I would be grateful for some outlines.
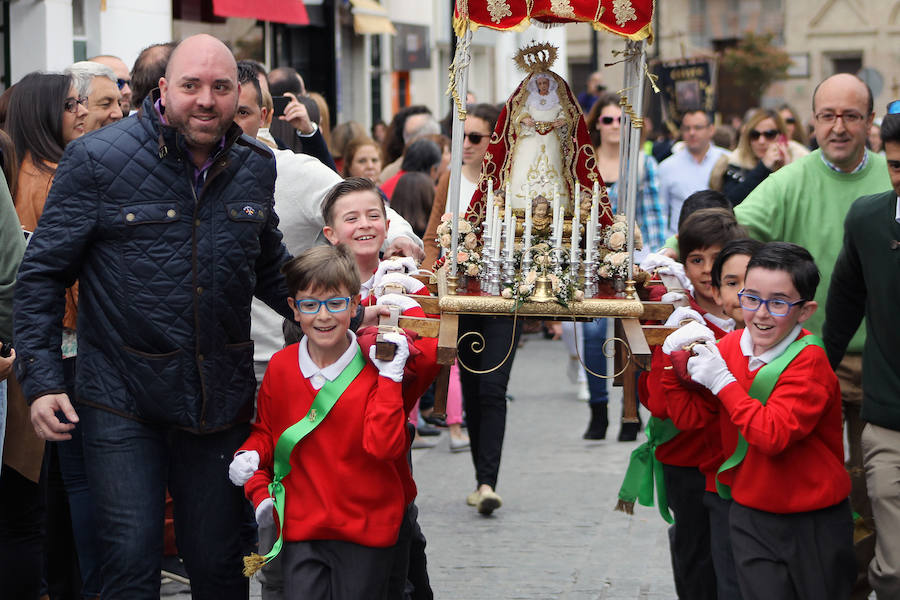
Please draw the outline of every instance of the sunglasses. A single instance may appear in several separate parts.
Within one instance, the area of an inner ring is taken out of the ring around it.
[[[125,85],[129,85],[130,87],[131,81],[130,79],[122,79],[120,78],[115,81],[119,90],[123,89]]]
[[[764,131],[752,130],[749,132],[749,136],[752,141],[757,141],[762,135],[766,139],[770,141],[774,140],[778,136],[780,132],[776,129],[771,129]]]
[[[75,98],[70,97],[65,100],[64,105],[64,110],[71,113],[77,113],[77,106],[81,105],[86,107],[88,100],[88,96]]]
[[[785,123],[791,125],[796,124],[796,118],[792,117],[787,117],[789,118],[785,118],[784,121]]]
[[[483,139],[489,137],[489,134],[473,133],[467,133],[462,137],[468,138],[471,143],[475,145],[480,144]]]
[[[622,117],[620,116],[615,117],[609,116],[604,116],[600,118],[601,123],[605,125],[610,125],[614,123],[621,123]]]

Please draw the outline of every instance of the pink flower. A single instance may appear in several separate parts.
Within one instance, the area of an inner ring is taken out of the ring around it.
[[[584,291],[582,290],[576,290],[574,293],[574,300],[579,301],[583,301],[585,296]]]
[[[474,250],[477,245],[477,236],[473,233],[469,233],[465,235],[463,243],[464,247],[470,250]]]
[[[480,270],[477,264],[469,264],[466,269],[466,274],[469,276],[476,276],[479,274]]]
[[[469,255],[468,253],[463,251],[459,251],[457,255],[457,262],[459,263],[463,263],[469,260]]]
[[[445,222],[450,220],[452,217],[452,213],[447,212],[449,213],[444,213],[441,217],[441,222]]]
[[[504,288],[501,293],[501,296],[505,299],[510,299],[513,297],[513,293],[511,289],[509,288]]]
[[[451,245],[451,238],[450,234],[442,234],[440,240],[440,245],[445,248],[449,248]]]
[[[620,250],[624,247],[626,240],[626,235],[622,232],[616,231],[610,235],[608,244],[611,249],[616,251]]]

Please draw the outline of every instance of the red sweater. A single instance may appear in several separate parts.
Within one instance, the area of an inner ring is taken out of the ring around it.
[[[670,394],[673,389],[689,395],[693,393],[683,389],[673,371],[664,368],[671,365],[671,360],[662,352],[661,347],[655,347],[651,367],[646,380],[646,399],[644,403],[653,416],[664,420],[670,417],[681,432],[673,439],[657,448],[655,455],[660,462],[675,466],[698,467],[707,477],[707,490],[715,492],[714,473],[723,460],[717,420],[712,418],[697,422],[692,415],[684,415],[684,401],[670,405]],[[704,323],[713,333],[717,340],[721,338],[727,333],[708,320]],[[705,312],[689,294],[690,307],[701,314]]]
[[[717,345],[736,381],[726,386],[718,395],[724,410],[720,411],[724,454],[730,456],[736,446],[738,429],[747,440],[749,448],[743,461],[735,470],[732,492],[734,501],[749,507],[775,513],[794,513],[811,511],[832,506],[848,498],[851,482],[844,466],[841,398],[839,384],[823,349],[812,345],[805,348],[783,372],[764,406],[747,394],[758,370],[751,372],[740,347],[741,330],[724,337]],[[810,335],[803,329],[800,336]]]
[[[405,426],[406,416],[401,395],[401,384],[380,376],[373,364],[367,363],[324,420],[294,448],[290,459],[291,471],[284,481],[286,501],[284,539],[290,542],[320,539],[341,540],[372,547],[386,547],[395,543],[406,506],[416,495],[406,456],[408,440]],[[272,356],[258,395],[258,416],[250,436],[240,450],[256,450],[260,456],[260,468],[245,485],[245,492],[256,507],[269,496],[267,486],[271,482],[275,444],[282,433],[306,415],[317,392],[302,374],[298,362],[298,344],[293,344]]]

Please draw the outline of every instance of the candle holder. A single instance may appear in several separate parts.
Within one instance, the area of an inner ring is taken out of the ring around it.
[[[592,260],[586,259],[583,264],[583,272],[584,280],[583,290],[586,298],[590,298],[596,295],[597,291],[597,283],[594,270],[594,261]],[[588,252],[588,256],[590,256],[590,252]]]

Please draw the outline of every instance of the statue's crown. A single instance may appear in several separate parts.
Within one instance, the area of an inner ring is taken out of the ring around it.
[[[557,47],[547,42],[536,42],[519,49],[514,57],[514,59],[519,69],[525,72],[534,73],[550,70],[557,57],[558,51]]]

